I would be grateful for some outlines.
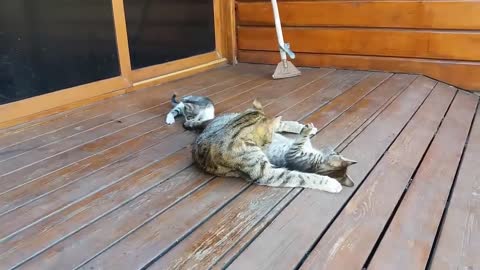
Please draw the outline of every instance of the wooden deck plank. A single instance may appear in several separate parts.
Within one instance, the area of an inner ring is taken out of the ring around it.
[[[153,106],[142,109],[144,105],[136,104],[127,105],[120,109],[116,106],[110,110],[97,116],[76,123],[71,120],[75,124],[38,136],[32,138],[24,141],[19,142],[10,146],[0,149],[0,162],[10,159],[23,154],[27,154],[34,149],[53,143],[66,141],[70,138],[86,133],[92,130],[93,131],[100,126],[107,125],[123,119],[137,113],[164,105],[168,108],[170,106],[170,101],[158,102]],[[238,76],[224,82],[218,83],[207,88],[211,94],[217,92],[219,94],[226,91],[229,95],[229,89],[248,82],[260,76],[250,75],[238,75]],[[159,100],[153,96],[149,102],[154,104],[152,100]],[[204,92],[201,89],[195,92]]]
[[[165,252],[171,245],[182,239],[182,235],[186,235],[200,225],[204,218],[213,215],[250,184],[245,181],[238,179],[223,179],[217,178],[206,186],[180,202],[161,215],[155,218],[155,222],[151,222],[144,225],[141,230],[136,230],[135,233],[129,235],[119,243],[111,247],[102,254],[78,269],[94,269],[98,268],[107,269],[133,269],[137,266],[152,259],[159,253]],[[132,254],[129,260],[101,260],[111,254],[122,254],[122,256]],[[36,269],[37,265],[33,265],[33,269]],[[138,252],[140,247],[143,252]],[[157,233],[151,234],[152,230]]]
[[[259,221],[281,202],[283,198],[291,192],[291,189],[278,189],[255,185],[251,188],[243,193],[184,240],[165,255],[161,253],[157,253],[158,260],[147,269],[208,269],[247,232],[254,228]],[[154,256],[150,261],[155,260]]]
[[[248,190],[218,214],[208,221],[200,228],[189,236],[177,246],[173,248],[171,252],[162,257],[153,265],[153,269],[174,269],[180,266],[185,268],[198,267],[208,269],[220,259],[225,257],[225,253],[236,245],[238,241],[242,241],[244,235],[249,233],[250,229],[258,227],[257,223],[264,217],[267,213],[273,217],[274,213],[264,211],[254,211],[250,209],[245,209],[244,203],[241,198],[247,195]],[[386,76],[382,76],[372,80],[365,79],[350,90],[332,101],[320,110],[324,112],[331,111],[331,113],[323,113],[323,118],[316,117],[317,112],[308,118],[319,119],[317,127],[321,129],[325,127],[329,129],[327,125],[330,121],[320,121],[325,119],[324,118],[332,120],[343,113],[342,106],[348,107],[355,103],[366,94],[362,91],[351,91],[360,89],[356,86],[363,85],[362,87],[367,88],[366,92],[382,90],[387,93],[378,92],[379,95],[384,95],[388,98],[391,87],[377,87],[381,82],[385,80]],[[282,192],[286,189],[271,189],[271,192]],[[224,230],[218,230],[218,224],[223,224]],[[396,91],[401,92],[402,88],[400,83],[397,87]],[[371,85],[369,87],[363,84],[364,81],[368,81]],[[291,194],[297,194],[301,189],[296,189]],[[201,243],[207,242],[211,244],[207,247]],[[269,208],[273,208],[275,204],[271,203]],[[340,83],[337,87],[343,87],[344,84]],[[393,86],[387,82],[383,85]],[[351,103],[348,106],[347,99]],[[242,223],[242,227],[237,225]],[[405,85],[408,85],[408,79]],[[276,210],[281,211],[281,208]]]
[[[414,81],[415,76],[410,75],[400,74],[394,76],[384,84],[374,91],[365,96],[365,97],[338,117],[335,122],[329,123],[332,127],[321,131],[311,140],[318,148],[335,146],[336,148],[338,146],[338,142],[343,142],[369,118],[383,106],[390,98],[395,96],[405,89]],[[307,120],[315,122],[315,118]],[[332,106],[337,106],[332,104]]]
[[[123,180],[134,174],[138,173],[147,168],[154,162],[170,155],[184,148],[186,144],[191,143],[195,136],[191,133],[184,133],[164,140],[163,143],[144,151],[125,158],[89,176],[58,189],[32,202],[0,216],[0,221],[2,224],[2,229],[0,232],[0,241],[19,233],[33,224],[44,219],[70,205],[76,203],[92,195],[97,192]]]
[[[459,92],[453,102],[422,162],[389,226],[369,264],[367,269],[425,269],[449,193],[452,186],[477,105],[478,97],[463,92]],[[449,87],[445,85],[439,85],[440,90]]]
[[[3,176],[39,163],[50,158],[94,142],[100,139],[104,139],[100,145],[99,151],[106,149],[114,145],[123,140],[127,140],[136,136],[147,132],[159,126],[163,121],[162,116],[164,111],[171,107],[166,104],[163,106],[157,107],[136,113],[115,121],[107,123],[85,132],[78,133],[78,135],[69,138],[65,140],[60,140],[15,156],[9,159],[0,162],[0,173]]]
[[[332,69],[323,69],[319,75],[320,70],[304,69],[301,77],[294,77],[287,81],[271,81],[266,85],[257,88],[250,92],[245,92],[235,96],[216,106],[216,109],[227,112],[239,111],[251,107],[252,102],[256,97],[264,105],[268,104],[282,97],[305,87],[321,79],[322,77],[331,73]]]
[[[463,158],[445,216],[443,225],[441,226],[437,242],[437,246],[431,256],[431,269],[476,269],[480,268],[480,258],[478,251],[480,247],[480,173],[478,160],[480,155],[480,109],[477,110],[475,118]]]
[[[102,239],[124,234],[124,229],[130,230],[132,226],[139,226],[145,219],[156,213],[160,213],[188,194],[209,181],[213,177],[201,174],[197,171],[191,169],[181,170],[192,165],[188,149],[183,149],[161,161],[152,163],[143,169],[132,174],[125,179],[106,188],[42,220],[18,234],[6,239],[0,247],[0,266],[7,269],[20,264],[40,253],[57,242],[73,234],[70,239],[75,239],[79,236],[74,233],[86,226],[88,233],[93,230],[92,235],[96,235],[94,246],[101,248]],[[41,264],[45,266],[54,261],[63,267],[67,264],[63,259],[69,259],[70,264],[79,263],[83,254],[97,251],[92,246],[78,253],[77,247],[85,247],[79,243],[90,243],[87,237],[73,245],[66,246],[64,250],[75,249],[74,253],[60,254],[53,249],[41,255],[45,258]],[[113,214],[107,215],[123,204],[126,211],[118,211]],[[94,221],[104,216],[102,220],[104,226],[99,228]],[[136,198],[141,194],[152,188],[144,197]],[[139,205],[143,206],[140,213],[134,211]],[[59,259],[54,256],[61,255]],[[56,269],[46,267],[43,269]],[[145,201],[150,203],[145,206]],[[70,243],[65,241],[60,244]],[[69,258],[73,254],[75,258]],[[120,223],[126,219],[127,222]],[[105,233],[105,229],[110,233]],[[81,232],[79,235],[84,236]]]
[[[300,87],[307,82],[299,80],[295,80],[288,84],[282,83],[283,87],[277,87],[280,82],[277,81],[267,85],[265,85],[254,90],[258,92],[263,91],[271,92],[271,89],[277,89],[276,93],[277,97],[282,95],[282,92],[286,94],[291,92],[293,87]],[[33,233],[40,231],[45,231],[45,228],[49,228],[48,233],[52,232],[51,226],[56,225],[55,218],[60,213],[56,213],[42,222],[38,227],[37,224],[27,230]],[[78,187],[68,187],[67,190],[82,190],[82,186],[92,190],[96,186],[100,185],[97,183],[98,175],[96,177],[90,176],[86,178],[82,179],[81,183],[73,183]],[[55,235],[53,232],[52,235],[38,235],[37,242],[39,238],[44,245],[53,244],[61,235]],[[38,212],[45,211],[45,202],[38,202],[39,200],[33,202],[38,205],[35,209],[28,205],[30,208],[29,212],[37,216],[41,216]],[[319,78],[327,73],[328,70],[313,70],[307,73],[312,80]],[[115,166],[119,166],[114,164],[112,168],[105,170],[98,172],[104,175],[100,178],[110,177],[112,172],[120,175]],[[72,200],[72,197],[82,198],[81,196],[75,195],[70,191],[70,195],[64,193],[66,191],[57,191],[57,195],[67,199]],[[170,136],[171,140],[167,140],[155,147],[160,147],[174,143],[179,138]],[[101,215],[104,214],[100,208],[99,211],[94,211],[89,214],[90,220],[95,219],[97,215]],[[16,242],[23,241],[27,239],[31,240],[30,236],[22,232]],[[53,205],[58,208],[60,203],[58,199],[53,199],[49,196],[45,201],[52,201]],[[76,223],[71,220],[70,225],[72,230],[76,230],[81,224]],[[154,147],[149,150],[151,156],[158,157],[158,152]],[[144,161],[144,163],[150,161],[145,153],[142,153],[141,157]],[[128,159],[128,165],[140,158],[137,158],[132,157]],[[78,202],[71,207],[77,208],[77,205],[81,210],[81,206]],[[25,219],[32,215],[21,215]],[[74,213],[79,210],[71,209],[69,211]],[[59,230],[60,233],[65,233],[66,230]],[[40,245],[36,244],[37,252]],[[191,132],[184,132],[187,136]],[[48,210],[44,213],[49,213],[52,209]],[[256,92],[254,92],[250,95],[255,96]],[[102,180],[104,183],[108,182],[108,180]],[[25,238],[20,238],[24,235],[28,236]],[[136,167],[141,171],[142,167]],[[18,214],[18,210],[12,213]],[[62,221],[62,225],[66,223],[66,221]],[[89,256],[88,255],[85,251],[85,256]],[[98,210],[94,208],[90,208],[93,210]],[[92,179],[88,181],[84,179]],[[24,256],[24,253],[19,255]],[[29,222],[25,222],[26,225]],[[46,246],[40,246],[43,248]],[[111,178],[116,179],[115,177]],[[115,241],[116,239],[111,240]]]
[[[314,248],[300,269],[362,269],[369,255],[401,196],[441,122],[455,94],[453,90],[448,93],[441,91],[436,87],[429,98],[421,107],[369,175],[352,198],[346,205]],[[338,204],[334,208],[339,209]]]
[[[85,266],[86,269],[92,264],[103,264],[103,261],[108,261],[112,253],[115,254],[126,248],[129,249],[128,245],[129,246],[138,243],[137,240],[123,240],[119,243],[113,247],[112,246],[113,251],[108,250],[102,254],[98,257],[94,259],[92,263]],[[156,230],[162,227],[162,223],[161,219],[155,219],[150,222],[157,225],[149,227],[143,228],[143,227],[133,233],[131,237],[134,239],[136,234],[143,235],[148,233],[145,232],[139,232],[137,231],[150,230],[149,234],[156,234],[156,232],[151,232],[151,230]],[[144,257],[140,260],[133,262],[128,267],[133,267],[133,265],[140,267],[144,264],[148,263],[150,259],[154,259],[158,252],[156,254],[150,253],[150,256]],[[274,103],[274,100],[270,103],[265,104],[265,109],[269,108],[270,104]],[[257,193],[257,189],[253,189],[255,191],[251,191],[252,189],[246,191],[248,194],[251,192]],[[219,179],[214,181],[228,181],[223,178],[219,178]],[[153,250],[162,250],[157,245]],[[280,199],[285,195],[282,194],[276,198]],[[182,235],[177,235],[176,238],[182,238]],[[146,246],[142,246],[137,248],[142,249]],[[125,267],[123,264],[116,267]],[[151,252],[150,250],[146,250],[145,253]],[[107,268],[115,266],[109,265]],[[152,258],[148,258],[150,257],[154,255],[156,255]],[[203,203],[199,201],[195,203]],[[128,235],[126,239],[130,239]],[[121,245],[118,247],[117,249],[117,245]],[[172,243],[172,245],[174,244],[176,243]]]
[[[359,101],[369,95],[377,89],[381,85],[388,79],[394,75],[390,73],[381,73],[375,72],[356,85],[346,94],[339,97],[325,105],[322,109],[315,112],[308,116],[308,121],[314,122],[321,127],[331,123],[335,118],[329,117],[332,115],[340,116],[341,115]],[[395,89],[397,85],[395,85],[394,81],[405,79],[408,81],[412,82],[414,78],[412,75],[410,78],[403,76],[398,77],[396,76],[386,84],[391,88]],[[293,108],[288,111],[293,111]],[[401,84],[406,82],[402,82]]]
[[[163,220],[170,220],[163,229],[167,230],[174,225],[177,233],[173,233],[160,235],[163,245],[167,246],[176,240],[176,235],[190,229],[197,221],[226,202],[247,186],[246,182],[234,180],[228,181],[210,181],[213,177],[190,167],[141,196],[130,201],[120,209],[91,224],[84,229],[57,244],[26,263],[22,265],[22,269],[39,269],[74,269],[112,246],[131,231],[146,224],[151,220],[159,216]],[[194,200],[204,199],[202,204],[196,204],[195,208],[185,205]],[[183,215],[176,217],[177,211],[182,211]],[[217,193],[211,197],[208,192]],[[59,249],[63,250],[61,254],[55,251]]]
[[[340,208],[353,192],[391,143],[433,88],[433,82],[420,77],[407,89],[369,126],[346,148],[342,152],[347,156],[362,162],[350,168],[349,174],[355,181],[355,188],[344,188],[341,193],[331,196],[310,191],[304,190],[259,236],[229,267],[235,269],[248,269],[253,266],[257,267],[261,265],[260,269],[292,269],[299,263],[304,255],[337,212],[334,207]],[[379,88],[383,87],[387,90],[392,86],[393,76]],[[397,81],[397,88],[407,87],[409,83],[402,85]],[[266,245],[270,246],[269,250],[262,248]],[[299,222],[289,222],[293,219],[299,220]],[[340,140],[335,145],[341,144]]]
[[[113,119],[123,115],[121,108],[124,109],[132,106],[144,109],[155,106],[169,100],[174,91],[178,91],[178,95],[189,93],[199,89],[210,87],[227,81],[237,77],[246,75],[245,69],[239,69],[231,67],[221,68],[198,75],[143,90],[109,99],[90,105],[36,120],[22,125],[6,129],[0,132],[0,144],[3,148],[27,140],[62,129],[81,124],[79,122],[88,120],[106,113],[113,112]]]
[[[162,124],[160,125],[155,121],[151,124],[160,126],[151,131],[110,148],[92,155],[90,151],[83,154],[88,156],[78,161],[78,156],[71,153],[66,153],[53,160],[49,160],[45,166],[52,167],[53,172],[40,177],[35,178],[36,174],[28,177],[21,174],[20,172],[4,177],[0,184],[4,191],[0,193],[0,214],[9,211],[62,186],[82,177],[93,173],[107,165],[127,156],[147,148],[157,143],[162,139],[170,135],[183,132],[183,128],[176,126],[170,127]],[[262,79],[253,81],[228,89],[231,95],[251,90],[265,83]],[[215,93],[211,95],[207,92],[203,93],[210,96],[215,103],[220,104],[230,97],[222,93]],[[94,143],[88,148],[92,148],[99,143]],[[60,164],[55,164],[54,160],[58,160]],[[68,164],[58,169],[59,165]],[[18,177],[24,177],[19,180]]]
[[[323,104],[327,101],[323,97],[323,92],[318,92],[310,96],[309,98],[282,112],[282,117],[285,119],[302,119],[306,117],[319,108],[318,104]],[[333,87],[338,88],[349,89],[359,83],[363,79],[370,75],[370,73],[365,73],[346,71],[342,72],[349,72],[337,81],[334,81]]]
[[[213,264],[211,269],[225,269],[225,266],[229,265],[239,254],[241,254],[242,250],[252,242],[279,214],[299,193],[292,190],[269,212],[259,220],[252,229],[242,235],[238,241],[232,246],[228,248],[224,248],[222,255],[218,257],[219,259]],[[184,240],[188,242],[188,238]],[[155,268],[154,264],[151,268]]]

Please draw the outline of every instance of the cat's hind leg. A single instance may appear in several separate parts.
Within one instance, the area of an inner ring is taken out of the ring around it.
[[[274,168],[260,149],[254,155],[254,151],[249,151],[247,161],[237,166],[239,171],[248,176],[250,180],[260,185],[264,185],[274,187],[290,187],[292,188],[299,187],[322,190],[333,193],[339,193],[342,189],[341,184],[336,180],[327,176],[325,176],[309,173],[305,173],[297,171],[293,171],[283,168]]]

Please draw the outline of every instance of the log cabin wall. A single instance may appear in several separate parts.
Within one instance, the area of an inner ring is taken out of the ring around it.
[[[285,39],[291,46],[297,57],[294,62],[300,66],[350,68],[355,69],[415,73],[423,74],[468,90],[480,90],[480,1],[361,1],[357,0],[343,1],[338,0],[328,1],[278,1]],[[238,0],[236,4],[237,26],[238,58],[239,62],[264,63],[278,64],[279,57],[273,20],[273,15],[270,1],[260,1]]]

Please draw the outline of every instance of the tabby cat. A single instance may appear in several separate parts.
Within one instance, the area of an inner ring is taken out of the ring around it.
[[[174,107],[166,116],[166,123],[170,125],[175,123],[175,117],[183,115],[185,118],[184,127],[188,129],[192,129],[197,126],[201,126],[204,121],[208,121],[214,118],[215,115],[213,102],[208,97],[200,96],[191,96],[193,95],[182,97],[179,102],[176,99],[176,95],[174,94],[171,99],[171,102]]]
[[[218,176],[235,177],[241,177],[256,184],[277,187],[302,187],[323,190],[328,192],[337,193],[342,190],[341,184],[333,178],[312,173],[301,172],[273,166],[264,152],[265,148],[272,142],[273,135],[280,126],[282,117],[272,119],[265,116],[261,103],[255,100],[252,108],[240,113],[224,114],[212,120],[198,137],[193,145],[192,152],[193,159],[200,168],[207,172]]]
[[[277,132],[273,134],[272,142],[265,151],[268,158],[271,163],[278,167],[285,167],[291,170],[306,172],[329,176],[338,180],[342,185],[350,187],[354,185],[353,181],[347,176],[347,168],[352,165],[358,162],[346,158],[329,148],[318,150],[313,148],[309,137],[317,133],[317,129],[311,124],[304,126],[296,122],[288,122],[288,126],[292,126],[299,125],[303,126],[296,139],[291,139],[282,135]],[[291,130],[296,128],[288,127],[283,127],[280,131],[287,129]]]

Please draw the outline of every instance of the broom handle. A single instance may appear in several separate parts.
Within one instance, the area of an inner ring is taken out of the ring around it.
[[[285,45],[282,32],[280,17],[278,8],[277,1],[275,0],[271,0],[272,4],[273,11],[275,24],[276,31],[278,42],[281,47],[285,47]],[[282,61],[286,61],[287,59],[285,51],[283,51],[280,47],[280,53],[281,59]]]

